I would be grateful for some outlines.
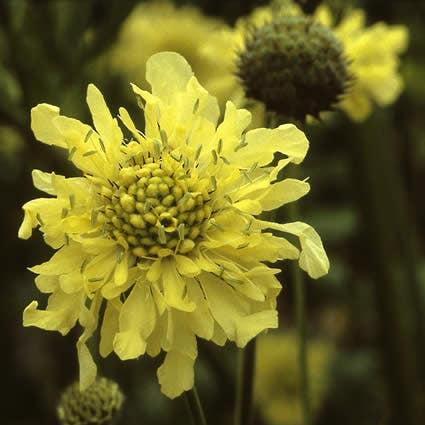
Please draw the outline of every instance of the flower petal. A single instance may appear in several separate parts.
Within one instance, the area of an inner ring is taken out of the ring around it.
[[[93,122],[96,128],[96,129],[103,141],[106,151],[112,155],[115,160],[118,158],[118,154],[123,138],[122,132],[118,125],[117,120],[113,118],[102,94],[96,86],[89,83],[87,91],[87,103],[93,118]]]
[[[161,391],[167,396],[172,399],[176,398],[184,392],[190,390],[194,384],[194,360],[187,356],[177,351],[169,351],[166,356],[164,362],[158,370],[157,373],[158,379],[161,386]]]
[[[136,283],[121,309],[119,319],[119,331],[116,335],[113,342],[114,350],[122,360],[136,358],[145,353],[146,347],[146,340],[152,332],[154,328],[156,320],[156,314],[154,305],[150,291],[147,285]]]
[[[179,92],[184,91],[190,79],[193,75],[192,69],[185,59],[180,55],[174,52],[163,52],[152,55],[148,60],[146,64],[146,79],[150,84],[152,88],[152,94],[158,97],[165,103],[171,103]]]
[[[60,291],[58,291],[50,295],[47,310],[37,310],[38,304],[35,300],[25,308],[23,315],[23,326],[35,326],[47,330],[52,330],[57,331],[64,335],[68,333],[78,320],[81,302],[81,294],[66,294]]]
[[[99,351],[102,357],[108,356],[113,350],[113,342],[115,334],[118,332],[119,326],[118,322],[119,318],[119,308],[121,307],[121,303],[118,298],[113,300],[109,301],[108,300],[103,317],[102,326],[100,332],[100,336]]]
[[[67,148],[67,144],[63,135],[61,134],[53,123],[54,118],[59,117],[60,110],[58,107],[44,103],[43,103],[36,106],[31,109],[31,128],[37,140],[48,145],[55,145],[63,148]]]
[[[244,146],[229,155],[229,161],[234,162],[239,166],[249,168],[256,163],[261,166],[271,163],[276,152],[280,152],[286,155],[296,164],[301,163],[306,155],[309,145],[304,133],[292,124],[286,124],[273,129],[262,128],[251,130],[246,133]]]

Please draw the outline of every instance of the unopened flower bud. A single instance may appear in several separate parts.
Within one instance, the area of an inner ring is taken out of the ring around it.
[[[279,14],[271,21],[252,30],[245,41],[245,48],[239,53],[238,74],[246,90],[247,96],[264,103],[268,111],[272,111],[285,118],[303,121],[309,115],[317,117],[320,112],[332,109],[346,89],[349,79],[348,66],[342,44],[330,29],[314,21],[310,17]]]
[[[117,383],[103,377],[97,379],[93,384],[84,391],[80,391],[79,387],[79,383],[75,383],[66,388],[61,397],[57,410],[58,417],[62,425],[111,425],[123,403],[124,397]]]

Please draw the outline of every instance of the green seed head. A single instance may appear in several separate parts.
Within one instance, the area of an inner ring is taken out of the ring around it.
[[[250,34],[245,41],[245,49],[240,52],[238,62],[238,74],[245,88],[247,96],[263,102],[268,110],[276,113],[281,117],[303,121],[307,115],[318,116],[320,112],[332,109],[346,89],[349,81],[348,65],[342,44],[329,28],[313,21],[309,16],[290,16],[282,14],[275,17],[272,21],[252,30]]]
[[[117,383],[111,380],[102,377],[98,379],[88,388],[80,393],[78,382],[67,387],[62,395],[57,408],[58,417],[62,425],[108,425],[112,424],[114,419],[121,408],[124,397]]]

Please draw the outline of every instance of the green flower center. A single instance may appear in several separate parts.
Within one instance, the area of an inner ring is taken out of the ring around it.
[[[131,248],[133,254],[137,257],[155,257],[169,255],[171,252],[185,254],[193,249],[205,230],[212,211],[208,188],[210,184],[204,179],[199,179],[185,163],[167,154],[164,158],[155,161],[151,158],[145,159],[142,165],[135,165],[120,169],[119,178],[110,201],[105,209],[106,223],[106,228],[114,239],[124,238]]]
[[[124,397],[117,383],[111,380],[104,378],[98,378],[93,384],[84,391],[80,392],[79,383],[74,383],[65,390],[61,397],[57,410],[58,417],[62,425],[99,424],[103,424],[112,423],[112,420],[120,409],[124,400]]]

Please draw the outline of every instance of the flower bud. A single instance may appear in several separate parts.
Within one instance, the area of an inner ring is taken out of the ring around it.
[[[272,111],[287,119],[304,121],[307,115],[318,117],[319,113],[331,109],[340,99],[349,82],[348,65],[342,44],[330,29],[314,21],[309,17],[278,14],[272,21],[253,29],[245,40],[245,47],[239,54],[237,72],[245,88],[247,96],[264,103],[268,111]]]
[[[80,391],[79,387],[79,383],[74,383],[65,389],[58,404],[57,411],[58,417],[62,425],[111,425],[122,405],[124,397],[117,383],[103,377],[97,379],[93,384],[84,391]]]

